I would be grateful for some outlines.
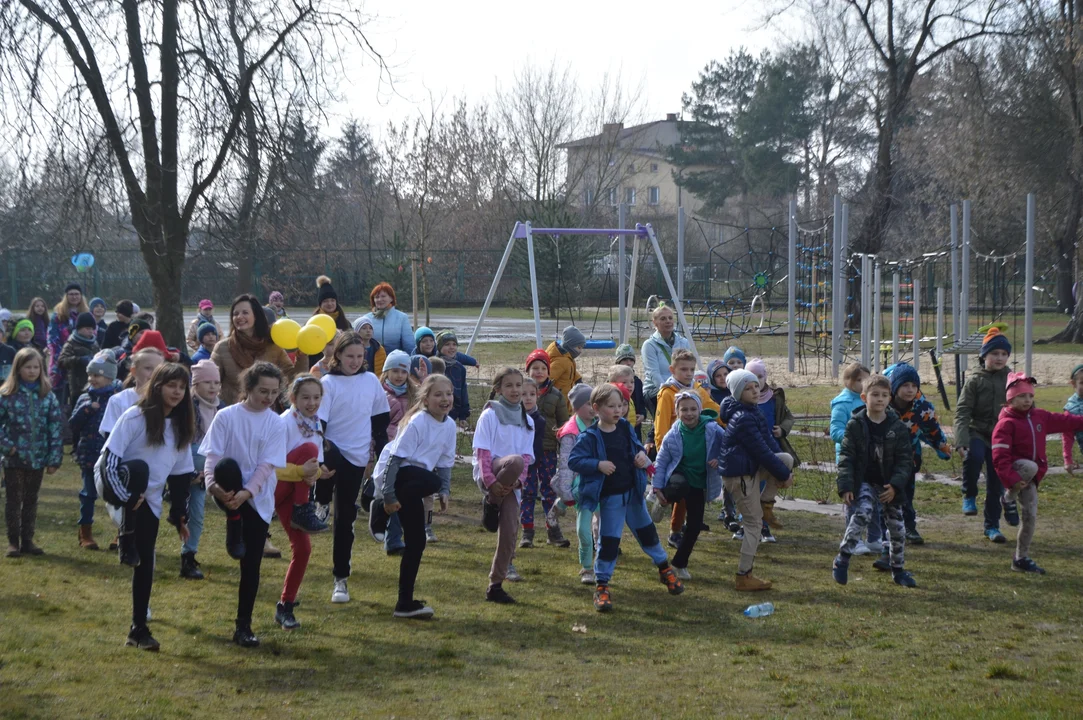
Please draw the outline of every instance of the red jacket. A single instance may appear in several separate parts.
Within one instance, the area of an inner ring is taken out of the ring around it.
[[[1075,416],[1063,413],[1054,413],[1035,407],[1025,414],[1006,406],[1001,411],[992,436],[992,446],[994,466],[1004,488],[1011,488],[1022,480],[1012,466],[1016,460],[1029,460],[1038,464],[1038,471],[1034,481],[1037,485],[1049,469],[1046,454],[1046,435],[1058,433],[1083,431],[1083,416]]]

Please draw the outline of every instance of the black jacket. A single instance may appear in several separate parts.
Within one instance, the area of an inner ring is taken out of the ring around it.
[[[855,410],[847,425],[840,450],[837,481],[839,496],[851,491],[856,496],[868,473],[868,429],[866,423],[867,412],[865,406]],[[913,468],[913,454],[908,430],[890,406],[887,410],[887,426],[884,444],[884,453],[881,466],[881,476],[896,489],[896,503],[901,502]]]

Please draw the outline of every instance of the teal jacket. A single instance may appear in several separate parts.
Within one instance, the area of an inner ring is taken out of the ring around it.
[[[15,392],[7,396],[0,396],[0,454],[5,458],[8,467],[23,469],[40,469],[60,466],[63,458],[62,421],[59,404],[54,394],[48,391],[43,398],[39,393],[39,382],[29,385],[20,382]]]

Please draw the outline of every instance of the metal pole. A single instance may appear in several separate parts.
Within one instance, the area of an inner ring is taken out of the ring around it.
[[[914,365],[915,369],[920,373],[920,368],[919,366],[921,353],[920,342],[921,337],[920,328],[920,294],[921,282],[920,277],[915,277],[911,272],[912,284],[912,322]]]
[[[418,327],[418,300],[417,277],[417,255],[410,257],[412,280],[412,293],[413,321],[414,327]]]
[[[789,207],[788,277],[788,338],[787,342],[788,354],[788,369],[791,373],[795,372],[796,292],[796,284],[797,278],[796,269],[797,223],[796,217],[797,209],[796,198],[791,198]],[[678,217],[683,219],[683,209],[681,209]]]
[[[635,311],[635,296],[640,248],[640,235],[635,235],[633,239],[633,243],[629,281],[626,308],[627,309],[624,330],[624,342],[628,342],[630,337],[633,314]]]
[[[536,347],[543,347],[541,328],[537,281],[536,280],[535,259],[532,228],[530,223],[526,222],[526,235],[533,310],[533,316],[535,329],[536,343]]]
[[[516,236],[520,223],[517,222],[508,241],[506,249],[496,271],[492,284],[484,302],[465,354],[471,354],[479,333],[480,328],[486,316],[491,304],[502,276],[514,247]]]
[[[873,296],[872,306],[874,314],[873,318],[872,367],[875,372],[879,372],[881,361],[880,346],[882,331],[882,295],[881,291],[882,285],[882,271],[879,262],[876,262],[874,271]]]
[[[957,341],[964,341],[970,335],[969,324],[970,261],[970,245],[971,205],[969,200],[964,200],[963,206],[962,244],[961,249],[961,282],[959,290],[959,321],[961,332],[957,329],[956,334]],[[960,361],[963,372],[962,380],[965,380],[965,374],[968,363],[968,356],[962,354]]]
[[[892,332],[893,336],[892,345],[892,364],[897,364],[899,361],[899,325],[900,277],[898,271],[893,274],[893,298],[892,321]]]
[[[937,287],[937,305],[936,328],[936,352],[938,360],[942,357],[943,351],[943,343],[945,316],[945,291],[943,287]]]
[[[626,287],[625,283],[626,275],[626,242],[624,234],[619,234],[618,239],[618,295],[617,299],[618,309],[618,344],[623,344],[625,340],[626,326],[626,312],[625,300]],[[619,229],[625,229],[626,215],[626,205],[622,203],[618,209],[618,225]]]
[[[1027,195],[1026,255],[1025,276],[1025,324],[1024,337],[1025,359],[1025,372],[1028,377],[1032,374],[1033,317],[1034,308],[1033,301],[1035,238],[1036,210],[1036,200],[1034,192]]]
[[[867,275],[868,254],[860,254],[861,272],[860,301],[861,324],[860,325],[860,361],[862,365],[868,366],[869,362],[868,351],[868,341],[870,334],[866,332],[866,325],[868,318],[867,307],[868,273]]]
[[[952,331],[957,343],[965,333],[960,333],[959,316],[959,264],[958,207],[955,203],[950,206],[950,231],[951,235],[950,246],[951,278]]]
[[[677,219],[678,220],[677,231],[677,277],[676,281],[677,295],[676,299],[678,304],[682,304],[685,297],[685,281],[684,270],[685,248],[686,219],[683,207],[679,207]]]
[[[842,314],[841,309],[844,290],[841,271],[842,263],[842,206],[841,199],[837,194],[834,199],[832,285],[832,346],[830,356],[830,362],[833,377],[837,377],[837,357],[838,349],[841,345],[841,338]]]
[[[652,226],[648,223],[646,227],[648,237],[653,247],[654,252],[668,289],[672,296],[676,296],[676,289],[665,262],[663,254]],[[697,367],[699,363],[699,356],[683,310],[683,303],[677,302],[676,307],[677,317],[684,336],[688,340],[697,359]]]
[[[841,277],[839,318],[840,316],[840,341],[836,349],[833,377],[837,377],[844,358],[843,347],[845,332],[848,321],[849,288],[848,277],[849,273],[847,259],[848,255],[849,205],[845,203],[842,207],[842,213],[840,243],[840,257],[842,261],[840,269]]]

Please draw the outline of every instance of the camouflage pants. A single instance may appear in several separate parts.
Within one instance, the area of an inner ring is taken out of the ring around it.
[[[901,496],[897,493],[895,502],[887,505],[882,504],[878,496],[884,488],[863,483],[855,497],[853,505],[854,511],[847,526],[840,548],[840,553],[846,556],[850,555],[864,536],[875,510],[880,509],[890,542],[890,563],[893,568],[902,568],[904,561],[904,548],[905,530]]]

